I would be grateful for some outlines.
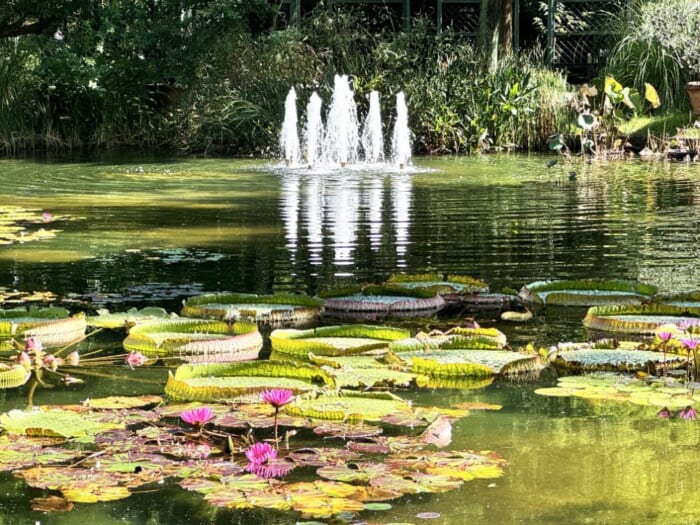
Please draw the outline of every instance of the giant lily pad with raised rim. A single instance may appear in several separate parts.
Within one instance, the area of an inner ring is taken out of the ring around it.
[[[125,329],[140,323],[157,320],[172,319],[172,314],[169,314],[165,309],[158,307],[146,307],[142,309],[132,308],[124,312],[110,312],[107,310],[98,310],[96,315],[89,315],[87,321],[89,325],[97,328],[116,329]]]
[[[472,377],[477,378],[498,375],[513,375],[538,371],[543,367],[538,355],[502,350],[456,349],[441,349],[427,352],[405,352],[398,354],[402,360],[411,362],[411,369],[414,373],[437,377],[453,377],[457,378]]]
[[[431,295],[436,293],[442,295],[452,293],[460,294],[473,293],[483,293],[488,292],[488,285],[483,281],[469,276],[451,275],[442,276],[438,274],[394,274],[388,279],[387,284],[392,285],[396,285],[410,289],[425,289],[430,291]]]
[[[538,281],[526,285],[520,290],[519,295],[524,301],[533,303],[566,306],[589,306],[619,304],[640,304],[649,301],[657,291],[656,286],[625,280],[604,280],[588,279],[586,280],[568,280]]]
[[[684,356],[669,353],[665,355],[661,352],[648,350],[640,347],[639,343],[624,341],[612,345],[604,343],[571,343],[561,344],[556,348],[550,351],[548,358],[558,369],[570,371],[584,371],[613,370],[627,372],[642,371],[655,373],[665,365],[667,369],[684,368],[688,359]]]
[[[315,397],[307,396],[283,407],[286,414],[316,419],[341,421],[348,420],[357,422],[368,421],[380,421],[384,416],[400,413],[411,414],[414,409],[410,402],[388,392],[358,392],[346,390],[332,392],[326,392]]]
[[[176,369],[175,374],[170,373],[164,391],[174,401],[208,401],[229,398],[248,393],[259,392],[274,388],[284,388],[297,392],[311,391],[320,386],[334,387],[334,379],[317,366],[279,361],[253,361],[237,363],[217,364],[192,364],[182,365]]]
[[[454,327],[446,332],[434,331],[428,334],[421,333],[413,337],[394,341],[389,344],[389,349],[393,352],[415,351],[437,349],[465,348],[476,349],[502,349],[507,343],[506,335],[495,328],[480,328]]]
[[[334,378],[337,386],[341,388],[358,388],[362,389],[384,387],[395,387],[426,386],[428,382],[426,378],[417,374],[391,367],[374,356],[321,357],[310,354],[309,359],[312,363],[323,368]]]
[[[387,348],[390,342],[409,337],[411,333],[407,330],[385,326],[359,325],[340,325],[319,327],[305,330],[291,329],[276,329],[270,335],[272,352],[271,359],[284,359],[289,358],[306,359],[310,352],[318,356],[338,356],[360,354],[379,349]]]
[[[666,324],[696,324],[700,316],[700,308],[675,306],[656,303],[651,303],[640,305],[627,305],[599,306],[589,308],[583,322],[584,327],[594,330],[632,334],[652,335],[657,327]]]
[[[0,338],[4,339],[8,338],[23,339],[34,337],[40,340],[43,346],[48,348],[65,346],[81,339],[85,334],[87,326],[85,316],[81,313],[71,316],[67,310],[59,307],[41,308],[31,307],[27,309],[22,307],[8,310],[0,310]],[[12,349],[8,344],[0,345],[0,349]]]
[[[353,293],[338,293],[330,292],[322,295],[325,299],[324,308],[324,316],[347,319],[377,319],[395,317],[399,318],[428,316],[436,313],[444,307],[445,303],[444,299],[432,289],[417,288],[413,289],[395,284],[388,284],[384,285],[368,285]]]
[[[176,358],[192,362],[223,362],[253,360],[257,358],[263,343],[261,335],[255,323],[241,321],[231,324],[220,321],[178,318],[180,319],[154,320],[138,324],[130,329],[127,337],[123,343],[124,348],[131,352],[140,352],[149,357]]]
[[[216,319],[226,321],[245,320],[254,322],[265,323],[275,326],[294,325],[305,323],[312,320],[318,316],[322,310],[323,300],[303,295],[284,294],[272,295],[264,295],[225,293],[203,295],[189,298],[185,302],[181,313],[183,316]]]
[[[664,295],[656,297],[657,302],[674,306],[700,308],[700,291],[693,291],[695,292],[690,292],[675,294]]]

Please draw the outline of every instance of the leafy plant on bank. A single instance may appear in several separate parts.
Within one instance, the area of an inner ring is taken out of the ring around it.
[[[612,48],[606,70],[624,83],[629,84],[641,90],[645,82],[653,84],[657,89],[666,109],[687,110],[689,106],[685,86],[688,80],[700,80],[700,4],[693,0],[642,1],[637,0],[615,18],[612,28],[612,33],[622,35]]]

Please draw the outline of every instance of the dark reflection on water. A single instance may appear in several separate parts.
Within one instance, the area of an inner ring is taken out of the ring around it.
[[[2,204],[29,207],[80,220],[58,220],[51,226],[62,230],[55,239],[0,247],[0,287],[84,294],[125,308],[133,303],[118,303],[124,296],[177,311],[182,297],[203,291],[306,292],[354,283],[380,281],[397,272],[436,272],[472,275],[484,279],[496,290],[542,279],[621,277],[647,281],[668,292],[700,289],[698,273],[700,210],[700,169],[694,165],[637,162],[597,163],[546,168],[547,158],[507,156],[463,159],[418,159],[412,171],[361,169],[331,172],[291,171],[253,161],[197,160],[174,162],[66,163],[0,162],[5,184]],[[444,494],[404,497],[389,513],[368,513],[366,518],[377,523],[414,521],[416,512],[441,511],[441,524],[682,523],[697,521],[687,503],[700,485],[700,461],[692,452],[700,441],[699,426],[693,422],[657,420],[654,409],[537,396],[533,389],[556,380],[549,371],[538,382],[497,382],[481,390],[408,393],[418,403],[443,406],[464,401],[482,401],[504,405],[499,412],[477,412],[455,424],[454,448],[497,450],[509,460],[503,479],[470,481],[460,490]],[[151,524],[292,523],[298,518],[284,513],[216,509],[171,484],[121,502],[80,506],[70,514],[45,515],[29,511],[28,499],[45,491],[27,490],[21,482],[7,475],[0,476],[0,512],[20,523],[64,524],[81,522]],[[547,308],[526,324],[499,324],[494,313],[476,314],[482,324],[501,328],[514,346],[590,338],[580,324],[586,309]],[[135,373],[143,382],[130,384],[121,378],[87,378],[87,385],[68,390],[37,391],[37,403],[65,403],[108,394],[163,392],[164,368]],[[0,391],[2,410],[22,406],[26,390]],[[448,326],[459,319],[450,316],[406,323],[414,330]],[[576,181],[568,180],[569,169],[577,170]]]

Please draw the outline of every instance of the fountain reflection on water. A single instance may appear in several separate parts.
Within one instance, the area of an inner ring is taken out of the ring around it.
[[[369,96],[369,110],[364,120],[361,133],[355,100],[348,75],[336,75],[330,104],[327,112],[325,128],[322,119],[322,101],[317,93],[313,92],[306,107],[306,119],[303,132],[303,165],[309,168],[334,168],[352,165],[388,167],[384,162],[385,156],[383,131],[379,93],[373,90]],[[280,139],[280,148],[287,166],[292,168],[301,166],[302,153],[299,143],[297,127],[296,92],[291,88],[285,102],[285,114]],[[390,156],[393,165],[403,168],[411,165],[411,148],[407,106],[403,92],[396,94],[396,112]]]

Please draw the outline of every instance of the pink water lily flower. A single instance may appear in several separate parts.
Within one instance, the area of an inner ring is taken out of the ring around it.
[[[146,363],[147,359],[144,355],[138,352],[130,352],[126,357],[125,361],[127,365],[131,368],[143,366]]]
[[[294,395],[293,391],[286,389],[271,389],[261,393],[261,399],[265,402],[271,405],[277,409],[289,403],[292,399]]]
[[[196,427],[200,428],[215,417],[211,408],[205,406],[183,411],[180,416],[183,421]]]
[[[691,406],[688,406],[682,410],[679,414],[679,417],[682,419],[689,420],[693,420],[697,418],[698,414],[697,410],[695,409]]]
[[[685,338],[681,340],[681,345],[682,343],[683,347],[690,351],[694,350],[697,348],[699,341],[691,338]]]
[[[659,331],[657,335],[661,341],[665,343],[669,341],[673,338],[673,333],[668,331]]]
[[[663,407],[656,415],[660,418],[668,419],[672,417],[673,413],[666,407]]]
[[[261,465],[273,460],[277,457],[277,451],[270,443],[259,442],[254,444],[246,450],[245,454],[251,464]]]

